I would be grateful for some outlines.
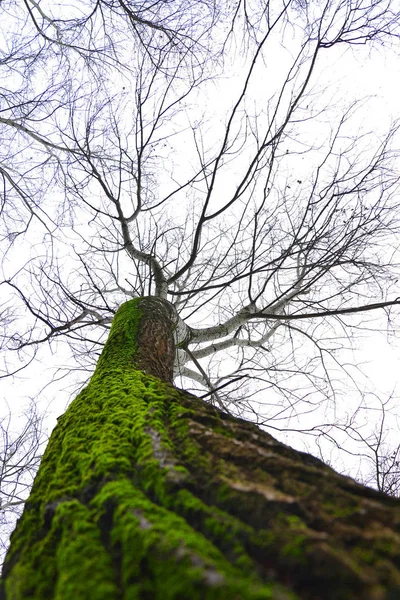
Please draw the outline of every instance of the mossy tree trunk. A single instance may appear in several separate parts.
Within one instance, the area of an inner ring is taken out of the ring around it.
[[[168,383],[172,376],[173,346],[173,322],[168,305],[159,300],[143,299],[126,302],[117,313],[108,340],[90,383],[71,404],[53,432],[23,514],[14,533],[4,567],[1,596],[2,600],[235,599],[385,600],[400,598],[400,502],[360,485],[334,471],[315,458],[280,443],[254,425],[228,416]]]

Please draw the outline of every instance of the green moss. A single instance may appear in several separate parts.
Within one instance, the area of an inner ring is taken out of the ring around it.
[[[155,504],[128,482],[113,482],[106,485],[93,503],[100,517],[111,510],[113,523],[111,529],[110,542],[111,552],[121,554],[123,558],[121,576],[124,589],[135,589],[141,598],[145,590],[152,590],[156,597],[185,598],[201,598],[204,593],[207,581],[212,582],[217,590],[222,587],[228,594],[229,590],[241,597],[272,597],[271,591],[258,583],[256,577],[244,579],[209,540],[190,527],[185,519],[166,509]],[[144,560],[146,564],[146,577],[143,577],[143,564]],[[209,597],[218,597],[214,591]]]
[[[357,559],[361,559],[364,563],[369,564],[373,564],[376,558],[375,553],[375,552],[370,549],[368,549],[356,547],[352,552],[353,556]]]
[[[140,320],[142,314],[138,306],[142,298],[136,298],[121,305],[114,317],[108,338],[97,365],[95,375],[99,376],[110,371],[110,367],[126,366],[132,362],[137,350],[137,336]]]
[[[359,504],[354,502],[354,499],[348,497],[346,498],[343,494],[339,494],[335,493],[329,500],[324,502],[324,508],[327,513],[333,517],[340,518],[346,518],[353,515],[359,511]]]
[[[300,558],[304,556],[304,550],[307,539],[307,537],[303,535],[299,535],[294,537],[288,543],[284,545],[281,551],[283,557],[289,556],[291,557]]]
[[[400,536],[393,536],[390,531],[378,531],[374,537],[374,549],[376,552],[391,556],[398,557],[400,563]]]
[[[298,530],[307,529],[307,526],[301,518],[296,515],[287,515],[282,513],[278,515],[277,522],[282,524],[282,526],[286,529],[294,530]]]

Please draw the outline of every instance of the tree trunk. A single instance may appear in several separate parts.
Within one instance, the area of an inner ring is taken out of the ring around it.
[[[13,535],[3,571],[1,598],[8,600],[63,600],[206,599],[225,600],[238,599],[376,600],[400,598],[400,502],[339,475],[316,458],[283,445],[251,423],[231,417],[168,383],[172,376],[174,319],[169,305],[157,299],[139,299],[124,304],[116,314],[108,341],[89,384],[73,401],[52,434],[25,510]]]

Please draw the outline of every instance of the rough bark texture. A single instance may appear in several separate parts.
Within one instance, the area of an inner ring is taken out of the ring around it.
[[[173,378],[173,370],[175,355],[174,332],[177,322],[177,316],[172,305],[167,302],[155,297],[144,297],[126,303],[120,308],[115,316],[109,338],[99,361],[100,370],[116,364],[130,366],[161,379],[162,381],[171,383]]]
[[[394,600],[400,598],[400,502],[339,475],[319,460],[280,443],[254,425],[226,415],[194,397],[134,368],[137,336],[141,326],[137,301],[130,301],[118,310],[108,342],[88,387],[82,391],[59,420],[50,441],[23,514],[14,533],[4,567],[1,600],[54,600],[215,599]]]

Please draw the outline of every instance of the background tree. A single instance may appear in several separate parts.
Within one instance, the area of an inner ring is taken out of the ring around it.
[[[400,446],[390,442],[389,431],[390,427],[395,427],[398,431],[398,420],[393,418],[393,412],[389,412],[391,397],[386,402],[381,401],[380,419],[373,419],[376,423],[375,429],[366,439],[362,439],[366,448],[365,457],[369,465],[369,471],[362,481],[365,485],[371,485],[380,491],[395,497],[400,497]],[[353,435],[361,436],[360,431],[355,430]],[[388,419],[392,422],[389,428],[386,422]]]
[[[116,308],[127,298],[148,295],[170,300],[180,315],[174,377],[186,387],[201,388],[207,399],[232,413],[276,429],[312,431],[314,424],[298,420],[322,407],[316,419],[325,434],[337,422],[345,391],[343,381],[359,382],[355,365],[349,363],[346,351],[373,309],[384,308],[392,325],[390,307],[397,304],[399,234],[397,124],[388,120],[385,135],[365,119],[372,106],[367,100],[338,94],[338,74],[384,42],[398,43],[398,12],[396,2],[341,1],[216,4],[212,2],[144,3],[87,2],[75,7],[26,1],[21,6],[3,1],[0,8],[7,22],[1,66],[3,103],[0,115],[2,138],[2,286],[7,327],[3,338],[4,372],[13,374],[38,356],[46,344],[59,354],[67,341],[73,357],[67,369],[90,372],[98,358]]]
[[[1,438],[0,447],[0,559],[2,562],[6,550],[8,537],[15,526],[16,519],[22,512],[24,503],[28,495],[41,458],[44,439],[42,431],[42,417],[38,415],[36,406],[33,402],[24,416],[20,418],[17,425],[13,422],[10,412],[7,418],[3,418],[0,422],[0,434]]]

